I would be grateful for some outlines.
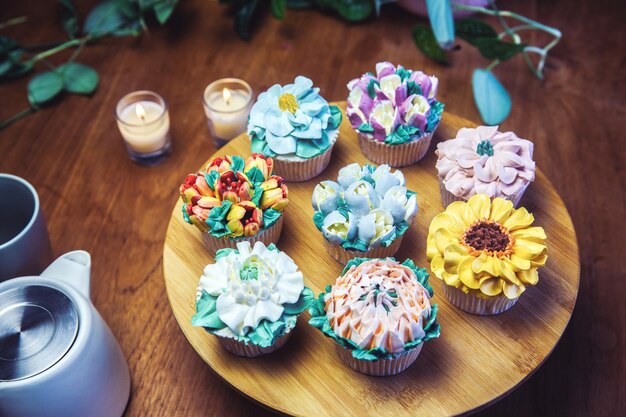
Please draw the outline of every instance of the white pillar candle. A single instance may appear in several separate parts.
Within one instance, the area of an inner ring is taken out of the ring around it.
[[[248,118],[252,104],[252,91],[248,84],[244,81],[235,79],[223,79],[210,84],[205,90],[203,99],[205,111],[208,120],[209,128],[214,139],[218,142],[229,141],[245,131],[247,127]]]
[[[128,146],[137,153],[145,154],[160,151],[169,141],[169,135],[170,125],[169,116],[167,110],[158,103],[147,101],[139,101],[124,108],[119,115],[118,126]]]

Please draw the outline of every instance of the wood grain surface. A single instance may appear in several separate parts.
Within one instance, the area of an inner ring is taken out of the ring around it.
[[[273,354],[253,359],[235,357],[222,349],[216,337],[199,328],[191,326],[191,318],[195,311],[195,296],[199,278],[205,265],[213,262],[213,254],[205,248],[200,231],[185,222],[180,211],[182,200],[178,199],[172,213],[164,245],[163,262],[167,293],[175,316],[189,342],[204,360],[227,382],[247,396],[277,411],[297,416],[409,416],[418,415],[441,416],[465,414],[489,404],[512,390],[531,375],[552,351],[564,331],[573,311],[579,286],[579,266],[576,236],[567,209],[547,178],[539,170],[536,180],[524,195],[520,204],[530,210],[535,217],[535,224],[544,227],[548,237],[549,259],[540,272],[540,281],[536,287],[528,289],[512,309],[498,316],[485,317],[468,314],[452,306],[443,295],[442,282],[434,277],[430,279],[435,291],[434,302],[439,304],[438,320],[441,325],[441,337],[427,342],[414,365],[399,375],[387,377],[363,376],[342,363],[335,351],[334,342],[306,323],[310,315],[304,313],[287,345]],[[363,164],[369,162],[360,149],[356,134],[345,116],[329,167],[319,176],[307,182],[288,184],[290,202],[285,211],[283,235],[276,245],[293,259],[304,274],[305,284],[318,294],[341,274],[343,266],[325,252],[323,241],[312,220],[311,194],[317,182],[328,179],[336,181],[338,169],[352,162]],[[417,192],[419,211],[416,220],[406,232],[396,257],[400,262],[409,257],[419,266],[429,268],[426,258],[426,236],[431,219],[443,210],[435,166],[434,143],[429,154],[417,164],[401,168],[409,189]],[[471,127],[473,123],[446,113],[434,139],[448,138],[462,127]],[[245,133],[224,147],[215,155],[250,155],[250,141]],[[345,115],[345,102],[338,103]]]
[[[185,0],[179,5],[166,28],[150,23],[150,32],[139,38],[112,38],[85,49],[78,61],[97,68],[102,80],[94,97],[66,96],[55,107],[45,108],[0,133],[0,171],[24,177],[37,188],[56,255],[76,248],[91,251],[93,261],[92,292],[94,303],[120,342],[132,372],[132,395],[125,416],[264,416],[272,413],[239,395],[210,370],[185,339],[168,304],[162,270],[162,249],[178,185],[187,171],[200,166],[214,151],[200,100],[203,89],[214,80],[229,75],[247,80],[257,93],[275,83],[289,83],[298,73],[310,76],[328,100],[346,100],[346,82],[384,60],[438,75],[445,111],[479,121],[471,93],[472,70],[490,63],[462,40],[448,68],[430,62],[414,48],[410,34],[413,24],[424,21],[391,4],[383,6],[380,17],[355,25],[315,11],[288,11],[285,21],[277,21],[264,11],[258,14],[254,38],[247,43],[236,38],[225,9],[212,0]],[[500,6],[562,29],[564,38],[550,54],[543,83],[534,79],[518,56],[494,69],[514,100],[511,114],[502,127],[535,142],[535,161],[563,199],[577,231],[581,264],[581,280],[578,301],[565,335],[544,365],[524,384],[501,401],[480,412],[479,416],[614,416],[626,414],[626,305],[625,254],[626,158],[626,85],[623,74],[626,43],[625,6],[621,0],[498,0]],[[125,93],[145,88],[158,92],[169,102],[174,151],[163,165],[148,169],[129,161],[113,117],[114,106]],[[61,8],[55,1],[3,0],[0,5],[0,22],[19,16],[28,16],[28,23],[0,30],[0,36],[11,36],[25,45],[66,39],[60,23]],[[4,119],[27,107],[26,78],[0,85],[0,119]],[[83,17],[97,0],[74,0]],[[70,57],[71,51],[49,60],[55,65]],[[529,38],[532,43],[543,40],[532,31]]]

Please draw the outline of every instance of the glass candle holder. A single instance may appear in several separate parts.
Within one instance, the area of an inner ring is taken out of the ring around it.
[[[242,80],[234,78],[225,78],[213,82],[206,87],[203,96],[203,103],[208,122],[208,126],[216,146],[220,147],[237,136],[246,131],[248,121],[248,117],[253,104],[253,92],[249,84]]]
[[[142,165],[154,165],[162,162],[171,150],[170,122],[167,104],[161,96],[151,91],[137,91],[128,94],[118,101],[116,108],[115,115],[119,129],[124,139],[127,151],[132,160]]]

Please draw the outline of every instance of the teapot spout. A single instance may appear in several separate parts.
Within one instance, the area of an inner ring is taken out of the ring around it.
[[[81,250],[76,250],[67,253],[56,259],[41,275],[43,277],[61,281],[73,287],[82,293],[86,298],[90,299],[90,280],[91,258],[88,252]]]

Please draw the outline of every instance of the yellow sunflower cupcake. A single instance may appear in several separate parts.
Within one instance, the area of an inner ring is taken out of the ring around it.
[[[449,205],[445,211],[434,217],[430,225],[427,241],[427,254],[433,274],[444,281],[444,293],[452,304],[467,312],[482,315],[490,315],[502,313],[512,307],[525,290],[527,285],[535,285],[538,281],[538,268],[544,265],[547,259],[546,235],[542,227],[530,227],[535,218],[524,208],[514,209],[512,202],[501,198],[491,200],[486,194],[476,194],[466,202],[458,201]]]

